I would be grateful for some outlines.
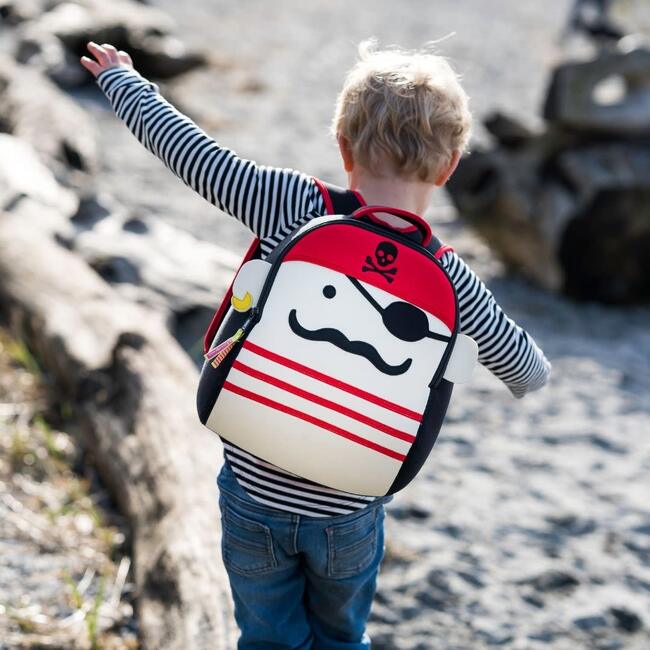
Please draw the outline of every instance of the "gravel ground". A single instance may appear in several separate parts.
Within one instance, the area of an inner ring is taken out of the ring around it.
[[[387,524],[387,552],[370,627],[377,650],[481,649],[486,647],[635,649],[650,648],[650,522],[648,474],[650,467],[650,311],[577,304],[549,295],[505,274],[488,249],[457,221],[443,190],[436,197],[429,216],[442,238],[453,244],[487,282],[509,315],[531,332],[554,364],[553,379],[547,388],[518,402],[485,370],[468,386],[457,389],[441,439],[420,477],[390,503]],[[212,66],[160,87],[165,95],[225,145],[260,163],[298,168],[334,182],[345,183],[334,146],[327,132],[335,96],[360,40],[373,34],[383,43],[411,47],[456,32],[439,46],[462,76],[476,120],[475,143],[486,142],[480,120],[495,107],[540,127],[538,115],[550,68],[567,52],[584,53],[584,44],[558,42],[570,4],[567,0],[539,3],[496,0],[488,4],[477,0],[397,3],[386,0],[257,3],[216,0],[188,3],[155,1],[178,20],[180,37],[198,48],[214,45]],[[242,253],[249,241],[249,232],[190,191],[147,152],[90,92],[85,100],[98,119],[106,159],[97,186],[137,212],[155,212],[172,223]]]

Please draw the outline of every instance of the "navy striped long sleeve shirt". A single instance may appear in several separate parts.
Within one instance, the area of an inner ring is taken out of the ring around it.
[[[131,67],[119,66],[101,72],[96,81],[107,97],[117,115],[140,142],[186,184],[215,206],[241,221],[260,239],[262,259],[293,229],[312,218],[327,213],[322,196],[312,177],[293,169],[262,166],[242,158],[219,144],[161,96],[157,85],[147,80]],[[458,296],[461,331],[475,340],[479,348],[479,361],[504,383],[515,397],[520,398],[529,392],[540,388],[548,381],[550,364],[531,336],[506,315],[483,282],[455,252],[447,251],[440,260],[452,280]],[[289,473],[241,449],[223,439],[225,456],[242,486],[253,499],[280,510],[316,517],[346,514],[365,507],[374,497],[360,496],[322,486]]]

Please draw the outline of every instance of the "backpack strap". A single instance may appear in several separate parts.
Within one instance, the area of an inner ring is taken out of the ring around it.
[[[345,189],[340,187],[323,181],[315,177],[312,177],[323,198],[327,214],[351,214],[359,208],[367,205],[362,196],[357,191]],[[454,250],[453,247],[442,243],[434,234],[431,239],[427,247],[434,255],[439,260],[446,252]],[[411,238],[417,241],[417,233],[414,229],[415,237],[408,232],[402,233]]]
[[[317,178],[313,177],[314,182],[318,188],[323,198],[327,214],[341,214],[346,215],[350,214],[359,208],[366,205],[359,193],[354,191],[345,189],[335,185],[327,183]]]
[[[211,321],[205,333],[203,343],[204,353],[208,352],[215,335],[221,324],[229,306],[231,301],[233,285],[237,273],[235,273],[229,287]],[[249,260],[259,258],[261,250],[260,245],[260,239],[256,237],[251,243],[240,264],[239,269]]]

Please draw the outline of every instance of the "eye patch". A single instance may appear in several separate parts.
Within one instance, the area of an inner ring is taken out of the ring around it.
[[[450,341],[451,337],[429,331],[428,319],[425,312],[410,303],[399,301],[392,302],[385,308],[380,305],[355,277],[346,276],[364,297],[381,315],[383,324],[392,335],[404,341],[413,342],[428,338],[446,342]]]

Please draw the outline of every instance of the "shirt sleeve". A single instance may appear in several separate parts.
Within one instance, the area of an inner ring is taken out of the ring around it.
[[[232,151],[220,145],[160,95],[158,86],[143,77],[131,67],[119,66],[102,71],[95,80],[108,99],[117,115],[140,142],[186,184],[215,206],[244,223],[257,237],[266,238],[280,232],[288,232],[297,221],[306,214],[316,211],[322,213],[324,209],[322,197],[312,177],[291,169],[261,166],[250,160],[240,158]]]
[[[541,388],[546,384],[550,376],[551,364],[531,336],[506,315],[486,286],[461,258],[455,252],[449,251],[442,256],[441,262],[446,269],[456,289],[459,305],[461,332],[476,340],[479,350],[479,361],[497,377],[503,381],[516,398],[521,398],[527,393]]]

